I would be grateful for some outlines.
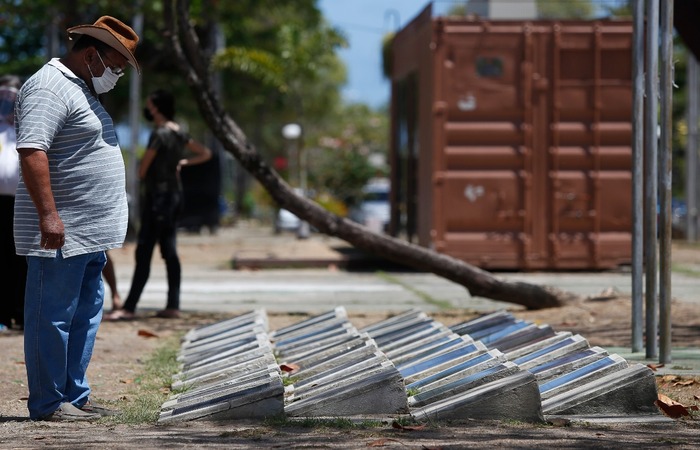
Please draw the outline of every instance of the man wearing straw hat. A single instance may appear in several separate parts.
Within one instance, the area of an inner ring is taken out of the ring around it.
[[[128,65],[140,71],[134,53],[139,38],[131,28],[113,17],[103,16],[93,24],[73,27],[67,30],[74,45],[64,57],[52,59],[25,82],[18,95],[16,107],[17,150],[20,156],[21,176],[15,199],[15,240],[17,253],[27,257],[28,269],[25,302],[25,322],[24,341],[29,393],[28,404],[30,418],[34,420],[90,420],[115,413],[90,401],[91,392],[86,375],[102,313],[104,289],[101,273],[106,260],[105,251],[122,246],[126,234],[128,213],[125,184],[125,169],[112,120],[98,98],[113,88]]]

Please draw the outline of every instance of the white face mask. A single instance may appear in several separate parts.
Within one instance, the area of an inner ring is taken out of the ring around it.
[[[93,74],[88,64],[89,71],[92,76],[92,81],[96,94],[100,95],[109,91],[114,88],[119,78],[124,75],[122,71],[115,72],[110,68],[105,65],[98,51],[98,57],[102,63],[105,69],[101,77],[95,77]]]

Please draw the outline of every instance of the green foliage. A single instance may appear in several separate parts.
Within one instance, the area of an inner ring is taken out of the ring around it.
[[[539,17],[543,19],[587,19],[592,17],[594,13],[594,6],[592,0],[568,0],[564,1],[554,0],[537,0],[537,5]]]
[[[198,36],[203,56],[212,70],[212,79],[218,82],[221,103],[246,134],[250,142],[267,162],[278,156],[288,156],[288,144],[281,135],[281,128],[288,122],[298,122],[304,130],[302,143],[310,156],[309,177],[310,186],[331,211],[344,211],[345,200],[355,198],[359,189],[377,171],[365,161],[370,154],[386,152],[388,134],[386,114],[360,105],[343,105],[339,90],[346,81],[346,69],[336,52],[349,44],[342,32],[328,25],[314,0],[238,0],[232,3],[213,0],[191,0],[189,14]],[[142,98],[156,88],[168,87],[177,99],[177,119],[185,125],[196,139],[207,142],[210,132],[203,121],[186,81],[180,71],[170,42],[164,32],[163,0],[118,3],[105,0],[35,0],[31,1],[0,0],[0,73],[14,73],[25,77],[31,75],[51,56],[62,56],[67,50],[66,29],[77,24],[92,23],[101,15],[110,14],[131,25],[137,12],[143,14],[143,28],[136,54],[142,68],[141,83]],[[126,121],[129,108],[129,76],[136,74],[130,70],[105,99],[105,105],[117,123]],[[240,210],[252,211],[251,197],[265,204],[270,200],[263,195],[241,193],[234,198]],[[46,45],[50,38],[57,44],[50,56]],[[222,41],[223,49],[215,44]]]
[[[157,422],[162,404],[167,398],[173,374],[177,373],[179,365],[176,359],[179,343],[179,337],[175,337],[165,342],[162,347],[156,350],[145,363],[142,374],[136,378],[126,399],[118,401],[115,406],[121,410],[121,414],[101,419],[112,423],[142,424]]]

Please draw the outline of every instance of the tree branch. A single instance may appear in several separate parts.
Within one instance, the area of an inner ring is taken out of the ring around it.
[[[307,221],[321,232],[344,240],[357,248],[421,270],[428,271],[462,285],[473,295],[517,304],[533,309],[561,306],[579,298],[574,294],[550,287],[499,279],[492,274],[457,259],[387,235],[375,233],[366,227],[328,212],[313,201],[295,194],[289,185],[260,156],[239,127],[224,110],[209,85],[208,66],[202,56],[204,52],[199,46],[197,36],[189,20],[187,0],[170,0],[165,2],[165,18],[172,44],[180,66],[191,88],[205,121],[226,150],[234,156],[248,172],[256,178],[279,205]],[[173,14],[173,6],[177,2],[177,19]]]

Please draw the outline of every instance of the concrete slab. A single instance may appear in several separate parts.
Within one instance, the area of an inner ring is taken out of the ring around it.
[[[345,368],[341,371],[337,372],[325,372],[316,376],[312,379],[305,379],[303,383],[297,382],[286,387],[286,403],[290,403],[299,399],[307,398],[331,390],[335,390],[343,387],[349,384],[361,381],[386,370],[391,366],[391,362],[377,355],[376,357],[358,362]]]
[[[489,343],[511,333],[528,326],[533,326],[533,324],[529,322],[517,319],[514,317],[508,318],[500,322],[497,322],[486,328],[480,329],[468,334],[471,337],[476,340],[480,340],[486,343]]]
[[[451,382],[430,388],[421,389],[420,392],[409,397],[408,404],[410,408],[422,407],[460,394],[476,388],[487,383],[514,375],[522,370],[518,366],[511,362],[505,362],[479,372],[466,376],[462,377]]]
[[[415,355],[411,355],[410,359],[405,360],[396,367],[400,369],[413,366],[427,360],[433,359],[456,349],[471,346],[478,345],[478,348],[487,348],[481,341],[473,341],[467,336],[461,336],[457,335],[457,337],[441,345],[437,348],[433,350],[417,352]]]
[[[329,371],[337,371],[351,363],[364,360],[373,357],[377,354],[381,354],[385,359],[385,357],[375,346],[371,345],[371,340],[367,345],[354,349],[344,353],[338,354],[319,363],[305,367],[293,373],[295,378],[301,381],[318,374]]]
[[[657,391],[654,373],[647,367],[640,364],[634,364],[628,367],[609,374],[591,382],[566,391],[542,401],[543,410],[547,414],[570,415],[597,415],[618,416],[648,414],[660,415],[655,403],[657,396]]]
[[[347,320],[347,312],[343,306],[338,306],[332,310],[319,314],[285,327],[275,330],[269,332],[270,339],[274,341],[294,335],[298,331],[320,323],[326,321],[342,318]]]
[[[339,327],[328,331],[320,335],[307,337],[303,341],[299,341],[298,345],[291,344],[283,347],[278,347],[275,343],[273,346],[275,354],[281,358],[286,359],[291,355],[305,354],[311,351],[326,347],[329,345],[346,340],[350,337],[357,336],[358,332],[351,324],[345,324],[345,326]]]
[[[246,419],[272,417],[281,415],[284,411],[284,402],[283,398],[284,390],[281,379],[278,374],[271,374],[266,383],[252,386],[243,389],[224,392],[219,396],[204,401],[175,408],[161,412],[158,423],[170,423],[197,419],[216,420]]]
[[[196,351],[197,348],[201,348],[206,345],[210,345],[214,343],[224,343],[228,341],[233,341],[243,336],[259,334],[263,334],[267,335],[267,331],[264,325],[259,321],[255,321],[246,324],[220,331],[211,335],[193,340],[184,341],[181,345],[181,353],[192,351]]]
[[[506,354],[523,347],[547,338],[554,336],[555,332],[549,325],[541,325],[539,326],[529,327],[523,328],[491,342],[487,346],[490,348],[496,348]]]
[[[543,401],[560,393],[574,389],[574,388],[588,383],[609,373],[615,372],[628,367],[627,361],[617,355],[609,355],[609,356],[562,375],[546,382],[540,384],[540,392]]]
[[[509,360],[515,360],[521,357],[533,354],[558,343],[572,336],[572,332],[555,332],[553,336],[548,337],[517,347],[506,352],[506,355]]]
[[[437,334],[408,344],[401,348],[398,348],[390,352],[383,351],[397,366],[419,355],[427,352],[438,351],[444,346],[462,339],[460,335],[450,332],[442,334]]]
[[[191,361],[181,364],[181,371],[191,370],[217,362],[227,358],[244,357],[252,352],[258,353],[261,352],[267,352],[272,353],[272,348],[265,335],[258,335],[256,340],[249,343],[243,346],[221,351],[220,353],[213,354],[200,358],[191,358]]]
[[[403,368],[399,370],[405,378],[405,382],[409,384],[421,379],[440,372],[451,367],[467,361],[487,351],[487,350],[480,342],[476,342],[460,348],[434,358],[425,360],[415,365]]]
[[[394,315],[386,319],[367,326],[360,330],[370,334],[380,329],[410,320],[419,319],[428,319],[427,314],[421,310],[416,308],[413,308]]]
[[[471,335],[477,331],[492,327],[509,320],[514,321],[515,319],[513,315],[507,311],[504,310],[500,310],[495,312],[484,314],[474,319],[451,326],[452,331],[461,335],[467,334]]]
[[[332,342],[325,346],[320,347],[317,349],[311,349],[299,354],[294,353],[286,356],[282,363],[292,363],[297,365],[301,368],[309,367],[323,362],[340,354],[349,352],[360,347],[369,346],[377,348],[373,340],[365,333],[358,332],[357,334],[350,334],[344,339]]]
[[[431,326],[420,330],[417,330],[413,333],[408,334],[403,337],[390,342],[383,342],[380,348],[385,352],[391,352],[401,348],[409,347],[412,342],[418,341],[424,339],[428,339],[432,336],[441,335],[448,335],[453,334],[451,330],[442,324],[434,321]]]
[[[171,396],[169,400],[163,403],[161,410],[169,410],[184,406],[186,404],[194,404],[220,396],[224,392],[240,390],[252,386],[266,383],[272,374],[280,372],[275,366],[270,366],[251,371],[214,383],[193,387],[181,393],[177,393]]]
[[[276,349],[282,349],[290,347],[300,347],[311,341],[323,338],[350,328],[356,329],[347,319],[335,319],[333,320],[324,322],[315,326],[305,328],[299,332],[292,336],[286,337],[283,339],[272,340]]]
[[[194,351],[188,351],[180,354],[176,359],[184,365],[189,365],[199,361],[205,360],[209,358],[218,358],[224,353],[236,353],[251,346],[256,346],[261,339],[266,339],[266,336],[262,335],[251,335],[219,345],[209,345],[205,348]]]
[[[584,366],[608,356],[608,353],[603,349],[599,347],[591,347],[581,351],[563,355],[560,357],[527,370],[535,375],[539,383],[542,383],[557,377],[563,374]]]
[[[273,356],[268,353],[264,353],[253,359],[248,360],[242,365],[231,365],[211,371],[194,375],[185,372],[180,379],[172,382],[171,386],[173,390],[186,389],[194,387],[214,384],[224,382],[229,379],[239,377],[249,373],[256,372],[267,368],[273,366],[279,369]]]
[[[257,336],[262,336],[267,340],[267,334],[263,328],[259,326],[255,326],[250,328],[221,336],[214,336],[182,345],[179,355],[185,359],[192,359],[193,355],[203,354],[207,352],[213,353],[217,353],[216,350],[234,348],[239,345],[244,345],[255,340]]]
[[[475,356],[465,361],[458,363],[431,375],[425,376],[415,381],[406,384],[407,391],[420,391],[426,389],[432,389],[459,379],[466,377],[502,363],[506,362],[505,356],[497,350],[490,350],[484,353],[479,353]]]
[[[223,331],[240,326],[241,324],[257,322],[261,324],[267,331],[269,324],[267,315],[264,309],[257,309],[246,313],[244,313],[231,318],[210,324],[194,328],[188,331],[182,338],[182,342],[192,341],[208,337]]]
[[[412,334],[428,328],[435,328],[433,319],[421,318],[416,318],[383,328],[378,329],[368,333],[377,343],[380,347],[388,343],[396,341]]]
[[[426,360],[438,358],[445,354],[464,347],[475,344],[468,336],[464,336],[454,335],[453,338],[445,342],[441,343],[433,348],[424,349],[409,353],[400,358],[394,362],[399,370],[417,365]]]
[[[514,375],[491,382],[477,388],[428,405],[411,411],[411,415],[417,420],[426,420],[430,421],[464,419],[513,420],[540,423],[544,421],[538,387],[534,376],[526,371],[520,371]]]
[[[285,406],[285,412],[288,416],[297,417],[319,417],[328,416],[339,417],[366,414],[400,414],[408,412],[407,399],[403,379],[396,369],[390,365],[383,370],[359,381],[297,401]]]
[[[588,341],[580,335],[574,335],[562,340],[554,343],[541,349],[512,360],[522,368],[526,370],[539,366],[567,355],[588,349],[589,345]]]

